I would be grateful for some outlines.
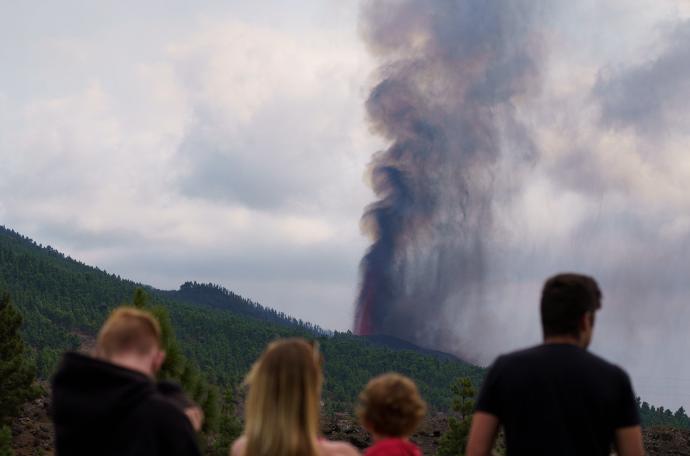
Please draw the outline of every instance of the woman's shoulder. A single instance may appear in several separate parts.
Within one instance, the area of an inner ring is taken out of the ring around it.
[[[240,456],[244,453],[244,449],[246,445],[246,438],[244,435],[240,437],[232,444],[230,452],[230,456]]]
[[[319,440],[319,447],[321,456],[359,456],[360,452],[352,445],[346,442]],[[231,447],[230,456],[242,456],[246,445],[246,436],[242,436],[236,440]]]
[[[346,442],[336,441],[320,440],[319,444],[321,451],[321,456],[359,456],[360,452],[352,445]]]

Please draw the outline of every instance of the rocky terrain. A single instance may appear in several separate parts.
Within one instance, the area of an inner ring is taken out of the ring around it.
[[[38,456],[53,455],[53,433],[49,415],[49,398],[44,396],[33,401],[25,406],[20,417],[12,425],[14,451],[16,456]],[[644,429],[645,446],[648,456],[690,456],[690,431],[664,428]],[[350,414],[337,413],[330,416],[323,416],[323,433],[328,439],[348,441],[362,450],[371,444],[370,436],[358,425]],[[440,413],[426,419],[412,440],[422,448],[424,454],[429,455],[435,454],[441,436],[447,427],[447,418]]]
[[[647,456],[690,456],[690,430],[683,430],[668,428],[652,428],[642,430]],[[333,440],[343,440],[348,441],[362,450],[371,444],[370,436],[360,427],[354,424],[352,418],[346,414],[337,414],[324,424],[324,435]],[[423,451],[424,455],[434,455],[438,446],[440,437],[447,428],[447,418],[440,414],[426,420],[412,439]],[[503,454],[501,451],[496,454]]]
[[[690,431],[666,428],[652,428],[643,430],[643,435],[645,444],[645,448],[649,456],[690,456]]]
[[[323,423],[322,428],[324,436],[331,440],[336,440],[347,441],[358,448],[363,449],[371,445],[371,439],[369,434],[362,428],[358,425],[350,414],[342,413],[338,413],[329,417],[323,417],[322,421]],[[423,451],[424,454],[435,454],[440,438],[447,426],[447,417],[439,414],[426,419],[412,439]]]
[[[24,456],[53,455],[53,429],[49,414],[49,400],[47,396],[43,396],[24,406],[20,417],[16,419],[12,425],[12,433],[13,437],[12,442],[15,456]]]

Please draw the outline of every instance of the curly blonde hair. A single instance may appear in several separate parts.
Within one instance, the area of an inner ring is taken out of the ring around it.
[[[406,437],[413,434],[426,413],[427,407],[420,395],[416,385],[411,379],[396,373],[387,373],[371,379],[359,396],[359,403],[357,407],[357,415],[360,423],[374,433],[387,437]]]

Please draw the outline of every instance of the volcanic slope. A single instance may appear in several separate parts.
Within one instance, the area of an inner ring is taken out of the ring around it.
[[[386,371],[398,371],[416,379],[424,397],[435,410],[445,411],[450,408],[449,386],[459,376],[469,376],[478,387],[483,377],[485,369],[466,363],[451,355],[421,348],[402,340],[387,336],[358,337],[349,333],[330,332],[310,323],[301,321],[242,297],[217,285],[188,282],[175,291],[158,290],[81,263],[48,246],[43,246],[9,229],[0,226],[0,291],[8,291],[24,316],[24,334],[37,364],[39,375],[44,380],[50,376],[64,351],[76,348],[92,340],[108,312],[116,306],[131,300],[135,290],[143,286],[149,294],[154,304],[164,305],[169,311],[176,334],[185,354],[198,364],[209,379],[216,384],[237,386],[252,363],[270,341],[278,337],[300,336],[319,339],[326,361],[325,405],[332,411],[350,411],[359,391],[372,376]],[[644,425],[690,428],[690,420],[682,408],[675,412],[641,402],[640,410]]]
[[[40,376],[45,379],[50,376],[64,351],[77,348],[83,340],[93,338],[108,312],[114,307],[130,300],[137,288],[144,287],[155,304],[165,306],[169,311],[176,334],[185,354],[198,364],[211,381],[223,385],[237,385],[268,342],[278,337],[302,336],[319,339],[326,361],[325,401],[328,407],[350,410],[356,395],[369,378],[379,373],[395,370],[410,376],[418,382],[423,395],[433,408],[446,411],[450,406],[449,386],[458,376],[469,376],[478,386],[483,375],[483,369],[451,357],[444,358],[424,353],[411,346],[393,348],[347,333],[329,332],[253,302],[216,285],[188,282],[175,291],[158,290],[81,263],[49,246],[43,246],[7,228],[0,227],[0,289],[9,292],[25,319],[24,334],[35,358]]]

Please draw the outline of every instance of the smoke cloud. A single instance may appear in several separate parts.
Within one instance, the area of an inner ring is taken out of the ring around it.
[[[687,77],[690,72],[690,20],[685,20],[664,30],[661,51],[645,56],[642,62],[628,66],[608,68],[602,71],[594,88],[594,93],[601,103],[602,121],[613,128],[631,127],[644,134],[668,134],[677,129],[688,126],[687,101],[690,96],[690,82]]]
[[[371,183],[378,200],[366,209],[361,225],[374,241],[361,263],[361,289],[356,308],[355,329],[359,334],[389,334],[427,345],[444,346],[453,338],[457,309],[481,304],[486,273],[486,236],[493,228],[494,198],[510,184],[496,180],[502,165],[528,163],[536,158],[535,146],[515,114],[514,100],[533,91],[539,80],[538,56],[540,40],[536,32],[540,2],[528,1],[381,1],[367,2],[362,13],[362,28],[365,41],[381,63],[377,73],[379,80],[369,95],[366,106],[372,129],[391,143],[389,148],[376,154],[371,162]]]
[[[384,333],[456,354],[486,365],[498,354],[539,342],[541,335],[538,312],[539,293],[545,278],[562,271],[584,272],[598,278],[605,298],[598,320],[592,349],[629,370],[637,393],[649,402],[674,408],[690,405],[690,364],[687,359],[687,328],[690,324],[690,263],[690,199],[688,195],[690,130],[690,12],[685,1],[535,2],[457,0],[453,1],[368,1],[361,14],[363,36],[379,65],[366,106],[372,130],[387,141],[390,147],[374,155],[369,176],[378,200],[366,209],[361,225],[373,241],[361,263],[361,286],[356,308],[355,329],[361,334]]]

